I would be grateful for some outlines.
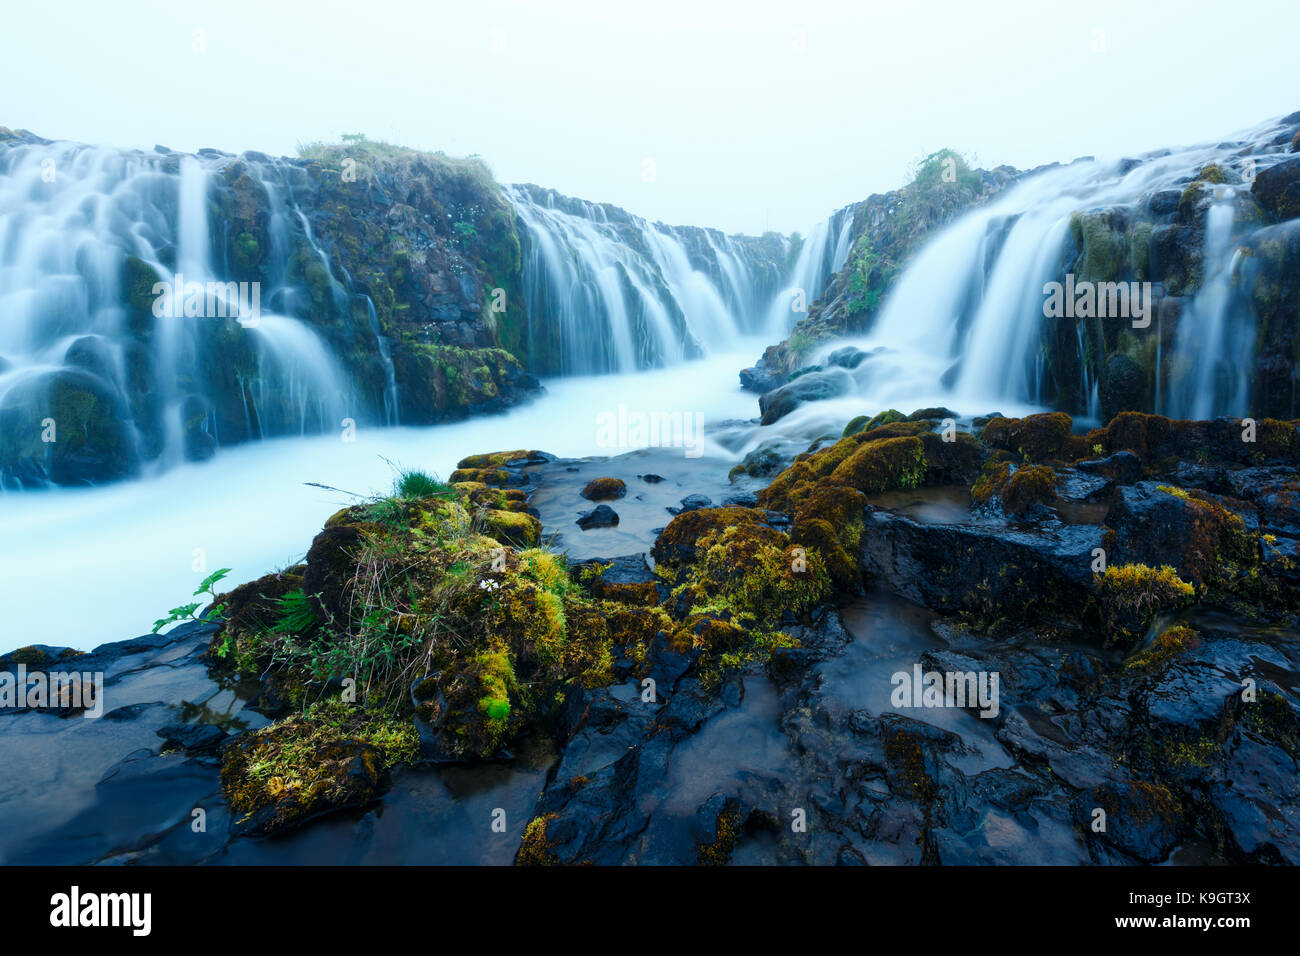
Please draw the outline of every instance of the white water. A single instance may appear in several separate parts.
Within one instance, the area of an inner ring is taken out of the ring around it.
[[[801,247],[786,287],[773,298],[768,308],[763,329],[773,341],[779,341],[792,329],[797,321],[805,316],[831,276],[845,265],[850,249],[853,223],[853,216],[848,208],[838,211],[832,219],[818,223]]]
[[[230,279],[212,262],[213,232],[209,217],[210,177],[215,164],[230,161],[120,151],[68,143],[21,145],[0,150],[0,315],[0,406],[20,409],[25,427],[47,415],[44,394],[53,376],[65,367],[67,348],[83,336],[93,336],[109,358],[92,372],[96,385],[128,407],[127,358],[136,345],[128,328],[120,279],[127,256],[135,256],[152,268],[163,282],[203,283]],[[260,372],[248,418],[258,424],[257,434],[290,434],[334,426],[345,407],[356,407],[352,390],[312,329],[294,317],[263,309],[260,329],[250,328]],[[170,468],[183,461],[182,406],[187,399],[208,400],[202,386],[206,369],[227,359],[210,347],[210,326],[224,319],[164,316],[154,319],[148,376],[157,392],[157,420],[131,421],[137,436],[157,430],[162,448],[151,468]],[[279,213],[270,224],[273,264],[278,264],[280,279],[260,297],[263,304],[292,299],[293,290],[284,287],[285,222]],[[293,410],[287,422],[276,418],[270,397]],[[203,427],[216,434],[216,418],[210,414]]]
[[[711,422],[754,416],[755,397],[740,391],[734,374],[794,323],[789,291],[804,288],[809,305],[848,255],[852,221],[844,211],[812,233],[787,274],[736,237],[651,224],[630,216],[611,222],[604,207],[580,203],[569,213],[519,187],[510,193],[527,231],[525,283],[534,335],[558,339],[562,369],[621,373],[550,380],[547,396],[505,415],[432,428],[359,428],[354,444],[335,432],[350,386],[311,329],[286,314],[303,292],[282,281],[268,297],[278,308],[254,328],[263,383],[250,400],[293,410],[280,434],[321,435],[224,447],[216,458],[103,488],[0,495],[0,651],[32,642],[86,646],[147,631],[154,617],[183,602],[205,571],[228,565],[235,584],[299,560],[326,516],[349,500],[302,484],[309,480],[365,494],[387,490],[393,474],[382,458],[447,475],[464,454],[528,446],[566,456],[618,453],[598,446],[596,414],[618,409],[701,412]],[[965,416],[997,411],[1014,416],[1036,410],[1042,372],[1037,352],[1043,281],[1058,270],[1074,211],[1136,203],[1151,190],[1184,179],[1210,161],[1239,168],[1239,147],[1200,146],[1147,157],[1132,171],[1092,161],[1042,171],[934,236],[900,278],[871,332],[848,342],[872,354],[855,369],[817,373],[842,378],[847,397],[804,405],[768,429],[734,424],[718,431],[707,453],[731,459],[775,437],[796,441],[838,432],[849,417],[944,404]],[[204,160],[186,160],[176,176],[157,157],[61,145],[43,150],[11,149],[0,182],[0,353],[14,366],[0,375],[0,395],[61,367],[68,344],[86,333],[117,342],[124,315],[117,281],[123,256],[134,253],[168,278],[160,250],[175,241],[179,271],[194,269],[189,279],[222,272],[210,263]],[[1188,307],[1180,350],[1200,356],[1181,386],[1159,392],[1162,412],[1212,414],[1236,411],[1246,392],[1239,379],[1220,384],[1254,329],[1231,295],[1243,235],[1230,186],[1217,188],[1205,249],[1207,282]],[[175,383],[200,360],[185,330],[164,322],[155,344],[169,411],[175,413],[184,397]],[[270,226],[272,276],[287,274],[289,222],[276,199]],[[292,201],[290,171],[254,164],[273,197],[282,196],[310,243],[310,228]],[[58,155],[60,186],[44,193],[39,158]],[[1079,384],[1090,412],[1097,408],[1097,384],[1087,377]],[[176,448],[179,418],[169,415],[168,449]],[[203,549],[207,567],[194,571],[194,549]],[[346,300],[346,289],[331,277],[334,298]],[[383,403],[396,405],[390,376]],[[818,360],[847,342],[826,344]]]
[[[184,602],[205,573],[193,570],[194,548],[204,551],[207,571],[229,566],[231,586],[299,561],[327,517],[351,499],[303,484],[312,481],[364,495],[391,490],[393,472],[383,459],[447,477],[459,459],[469,454],[526,447],[568,457],[621,454],[632,449],[600,446],[596,415],[625,403],[631,410],[700,413],[708,423],[754,415],[754,395],[740,391],[735,373],[765,343],[742,339],[735,350],[669,368],[627,375],[576,377],[546,381],[547,395],[505,414],[427,428],[358,428],[355,443],[344,442],[338,434],[256,442],[225,449],[205,464],[184,464],[160,474],[97,488],[0,494],[0,653],[35,642],[84,648],[149,632],[154,620]],[[732,457],[711,441],[705,441],[705,456]]]
[[[810,304],[846,256],[851,217],[840,212],[834,237],[825,221],[812,231],[789,274],[751,241],[709,230],[672,227],[530,186],[511,186],[506,191],[523,225],[525,302],[531,355],[542,355],[546,341],[553,343],[552,365],[561,373],[628,371],[672,363],[732,348],[741,336],[761,334],[781,338],[800,316],[791,312],[791,292],[799,287]]]
[[[968,415],[1031,406],[1041,400],[1043,384],[1039,346],[1043,323],[1044,283],[1061,277],[1075,250],[1069,227],[1072,213],[1112,207],[1135,207],[1156,188],[1179,188],[1209,162],[1246,176],[1247,157],[1261,169],[1281,158],[1280,147],[1249,147],[1272,138],[1273,124],[1264,124],[1229,144],[1195,146],[1139,157],[1139,165],[1125,172],[1121,164],[1088,160],[1040,171],[945,228],[924,246],[893,287],[873,328],[865,335],[825,344],[811,360],[822,363],[829,353],[848,344],[873,354],[854,370],[833,369],[821,374],[842,378],[851,399],[825,401],[826,409],[801,408],[804,418],[833,418],[834,404],[910,410],[921,405],[946,405]],[[1249,363],[1254,341],[1254,315],[1230,294],[1240,259],[1238,244],[1249,237],[1248,227],[1236,220],[1234,198],[1250,187],[1239,184],[1214,187],[1215,201],[1208,213],[1204,254],[1206,281],[1186,308],[1178,345],[1193,367],[1178,389],[1164,389],[1157,381],[1158,411],[1178,418],[1247,413]],[[1097,415],[1096,383],[1086,372],[1078,386],[1081,407]]]

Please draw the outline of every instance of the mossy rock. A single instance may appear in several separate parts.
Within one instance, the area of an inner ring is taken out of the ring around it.
[[[1196,630],[1187,626],[1177,625],[1166,629],[1156,636],[1149,646],[1130,656],[1123,664],[1125,673],[1147,676],[1160,674],[1172,662],[1196,647],[1199,643],[1199,636]]]
[[[227,746],[222,756],[221,782],[237,834],[264,836],[296,827],[324,813],[370,804],[389,787],[389,769],[401,762],[415,759],[419,749],[414,728],[409,721],[372,715],[340,702],[327,702],[261,730],[239,736]]]
[[[619,499],[626,495],[626,484],[622,479],[611,477],[602,477],[591,480],[582,490],[581,496],[591,501],[605,501]]]
[[[1099,580],[1097,593],[1107,637],[1107,643],[1127,647],[1142,637],[1157,614],[1189,605],[1195,600],[1195,588],[1179,577],[1175,569],[1167,565],[1156,569],[1139,563],[1109,566]]]
[[[1021,419],[993,418],[985,425],[980,434],[980,438],[988,447],[1015,452],[1026,460],[1034,462],[1061,460],[1066,457],[1071,435],[1072,423],[1070,416],[1062,412],[1055,412],[1032,415]]]
[[[989,460],[972,490],[972,500],[979,506],[986,506],[997,502],[1005,514],[1015,517],[1025,517],[1056,501],[1056,475],[1051,467],[1039,465],[1014,465],[1008,461]]]
[[[484,513],[484,524],[488,533],[502,542],[519,547],[534,547],[541,541],[542,525],[539,519],[525,512],[490,509]]]
[[[465,483],[476,483],[491,486],[500,487],[514,483],[518,480],[510,472],[498,467],[483,467],[479,468],[457,468],[450,477],[450,482],[454,484]]]

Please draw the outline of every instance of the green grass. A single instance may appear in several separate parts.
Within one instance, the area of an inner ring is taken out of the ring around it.
[[[440,481],[434,476],[419,470],[400,470],[394,486],[394,496],[405,499],[417,499],[433,497],[442,498],[450,500],[456,497],[455,490],[449,485]]]

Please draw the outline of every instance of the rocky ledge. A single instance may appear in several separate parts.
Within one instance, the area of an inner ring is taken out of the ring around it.
[[[551,863],[1300,863],[1300,565],[1300,422],[1183,421],[1130,412],[1083,434],[1064,413],[991,419],[960,433],[924,411],[874,415],[798,456],[761,488],[746,471],[693,465],[695,480],[648,453],[576,462],[524,450],[467,457],[446,484],[408,474],[392,495],[356,503],[329,518],[302,563],[222,595],[220,622],[94,653],[131,691],[99,722],[35,712],[9,715],[4,740],[13,757],[41,734],[53,753],[96,747],[96,764],[0,802],[6,817],[47,803],[8,838],[7,861],[57,840],[72,860],[307,862],[332,852],[353,860]],[[117,808],[124,822],[101,834],[69,807]],[[621,517],[617,525],[584,530],[575,522],[598,498]],[[63,653],[32,647],[0,659],[5,668]],[[145,804],[118,807],[144,781],[166,781]],[[943,681],[970,674],[973,697],[955,701]],[[186,827],[193,808],[207,808],[209,838]],[[554,553],[559,534],[572,560]]]

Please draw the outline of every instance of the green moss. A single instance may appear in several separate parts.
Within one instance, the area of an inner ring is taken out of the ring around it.
[[[1270,691],[1261,691],[1255,702],[1245,703],[1242,717],[1243,726],[1260,737],[1278,744],[1294,759],[1300,759],[1300,721],[1286,699],[1280,694]]]
[[[1069,415],[1059,412],[1032,415],[1021,419],[1011,419],[996,417],[987,422],[980,434],[981,440],[990,447],[1014,452],[1027,461],[1037,462],[1060,460],[1068,447],[1071,434],[1072,422]]]
[[[385,789],[387,771],[400,763],[414,760],[419,754],[418,737],[410,720],[369,713],[335,699],[316,703],[305,712],[237,739],[224,753],[221,774],[222,789],[239,826],[249,824],[256,832],[265,834],[291,828],[322,812],[369,802]]]
[[[626,494],[626,485],[623,480],[611,477],[600,477],[588,482],[581,492],[582,497],[592,501],[603,501],[621,498]]]
[[[1195,588],[1180,578],[1174,568],[1165,565],[1157,569],[1143,564],[1110,565],[1098,582],[1098,601],[1102,611],[1108,642],[1128,646],[1141,637],[1157,613],[1188,605],[1195,599]]]
[[[1055,472],[1048,466],[1024,466],[1017,469],[1012,475],[1003,494],[1004,505],[1014,514],[1024,514],[1034,504],[1049,504],[1055,501]]]
[[[1148,673],[1161,671],[1173,660],[1195,646],[1199,641],[1197,632],[1193,628],[1182,626],[1175,626],[1167,629],[1157,636],[1150,646],[1141,652],[1130,657],[1124,664],[1124,670]]]
[[[1070,220],[1070,228],[1081,256],[1073,269],[1080,280],[1095,282],[1110,282],[1119,278],[1129,258],[1129,243],[1123,231],[1123,222],[1115,222],[1116,214],[1110,210],[1092,212],[1074,213]]]
[[[534,547],[540,543],[542,528],[540,520],[533,515],[523,512],[489,509],[484,514],[485,531],[493,537],[505,543],[521,547]]]
[[[547,829],[550,823],[558,817],[555,813],[536,817],[526,826],[521,845],[516,857],[516,865],[527,866],[548,866],[557,865],[559,861],[553,850],[553,844],[547,839]]]
[[[498,468],[513,460],[523,459],[537,453],[520,449],[519,450],[473,455],[468,456],[460,460],[457,465],[457,469],[481,469]]]
[[[895,794],[913,802],[928,806],[936,802],[939,794],[938,785],[926,770],[925,757],[920,738],[910,731],[889,730],[884,733],[884,752],[890,785]]]
[[[37,668],[42,667],[48,662],[48,654],[43,650],[33,646],[27,646],[18,649],[7,655],[9,662],[13,665],[24,665],[30,668]]]
[[[918,487],[923,483],[925,475],[925,459],[921,441],[914,437],[899,437],[863,444],[840,464],[830,476],[831,482],[852,487],[866,494],[877,494],[885,491]]]
[[[701,559],[696,567],[693,580],[709,598],[722,598],[736,614],[758,621],[779,620],[784,612],[800,617],[827,600],[830,595],[829,578],[820,552],[793,544],[780,532],[755,526],[739,526],[704,535],[700,540]]]
[[[715,828],[714,840],[709,844],[700,846],[698,852],[700,865],[722,866],[730,862],[735,846],[739,826],[741,821],[739,807],[733,802],[729,802],[718,816]]]

